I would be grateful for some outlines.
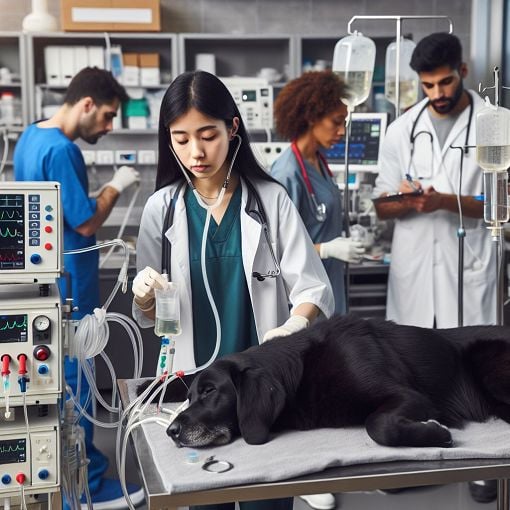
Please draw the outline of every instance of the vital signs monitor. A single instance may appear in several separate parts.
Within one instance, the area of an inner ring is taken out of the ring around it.
[[[63,224],[60,197],[60,182],[29,182],[17,181],[15,182],[2,182],[0,189],[0,283],[52,283],[60,276],[63,268],[62,258],[63,250],[62,228]]]

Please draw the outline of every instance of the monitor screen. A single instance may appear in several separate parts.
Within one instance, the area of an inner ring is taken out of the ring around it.
[[[379,172],[379,160],[381,145],[385,134],[387,122],[387,113],[354,113],[352,116],[351,132],[349,140],[349,171]],[[345,164],[345,136],[343,139],[325,152],[325,156],[329,164],[332,171],[343,171]]]

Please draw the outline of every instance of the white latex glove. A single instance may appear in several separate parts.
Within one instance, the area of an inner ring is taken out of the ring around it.
[[[135,304],[143,311],[151,310],[155,305],[155,297],[154,288],[162,288],[166,287],[167,283],[166,277],[162,275],[155,270],[148,266],[137,274],[133,281],[132,290],[135,296],[134,299]]]
[[[359,263],[365,251],[362,243],[351,238],[338,237],[330,241],[321,243],[320,248],[320,255],[321,259],[334,258],[350,263]]]
[[[267,331],[263,337],[263,342],[278,337],[287,336],[297,332],[308,327],[309,325],[309,321],[306,317],[299,315],[292,315],[285,323],[278,327]]]
[[[104,185],[109,186],[114,188],[120,193],[133,184],[140,182],[140,176],[139,172],[132,167],[127,166],[123,165],[114,174],[113,178]]]

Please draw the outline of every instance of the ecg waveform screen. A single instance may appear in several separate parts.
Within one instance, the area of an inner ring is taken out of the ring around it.
[[[9,440],[0,440],[0,464],[21,463],[26,462],[26,439],[13,439]]]
[[[24,194],[0,194],[0,270],[25,269],[25,235]]]
[[[27,315],[0,315],[0,343],[8,343],[27,342]]]

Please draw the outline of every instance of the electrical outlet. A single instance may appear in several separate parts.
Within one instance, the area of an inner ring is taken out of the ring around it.
[[[114,163],[114,156],[113,151],[109,150],[99,150],[97,151],[96,152],[96,163],[99,165],[113,165]]]
[[[86,165],[89,166],[94,164],[96,156],[95,151],[91,150],[82,150],[82,154]]]
[[[138,163],[141,164],[153,165],[156,164],[156,152],[153,150],[138,150]]]

